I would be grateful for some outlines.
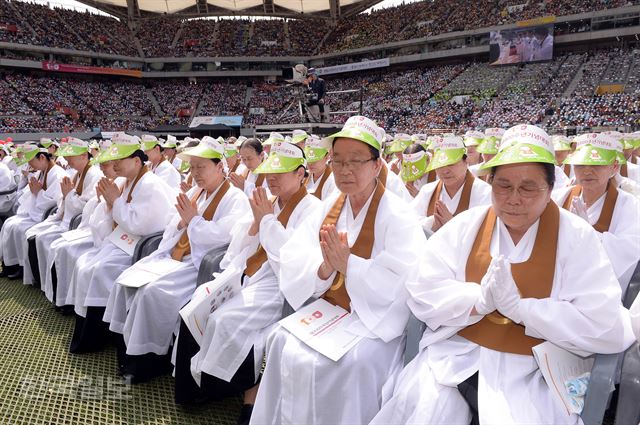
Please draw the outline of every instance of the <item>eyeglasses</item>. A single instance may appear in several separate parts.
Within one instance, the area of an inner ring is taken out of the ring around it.
[[[549,189],[549,187],[540,187],[536,185],[532,184],[525,184],[521,186],[515,187],[509,184],[500,182],[492,182],[492,189],[495,194],[500,196],[507,197],[511,195],[515,189],[522,198],[530,199],[534,198],[541,192],[545,191]]]
[[[349,160],[347,161],[333,160],[331,164],[334,169],[338,169],[357,170],[363,167],[367,162],[372,161],[376,161],[374,160],[378,159],[373,157],[365,160]]]

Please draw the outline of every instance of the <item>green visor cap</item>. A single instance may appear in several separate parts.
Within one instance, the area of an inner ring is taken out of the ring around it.
[[[142,135],[140,145],[141,143],[141,148],[144,152],[153,148],[157,145],[161,145],[162,146],[160,142],[155,136],[151,135]]]
[[[64,145],[57,151],[57,156],[62,157],[78,156],[88,152],[89,150],[89,143],[80,139],[73,137],[69,137]]]
[[[32,144],[28,143],[30,144],[24,144],[22,147],[21,151],[23,152],[23,156],[24,160],[23,164],[30,161],[31,160],[39,153],[48,153],[48,150],[45,148],[41,148],[36,144]]]
[[[176,149],[177,147],[177,139],[176,137],[171,135],[167,135],[167,139],[161,146],[164,148],[172,149]]]
[[[342,129],[342,130],[328,137],[332,142],[338,138],[348,138],[360,141],[380,151],[385,140],[385,131],[372,120],[363,116],[352,116],[347,120]]]
[[[132,154],[141,149],[140,140],[137,136],[132,136],[124,134],[117,134],[111,139],[112,145],[107,149],[105,149],[104,157],[102,158],[102,162],[122,159],[130,157]]]
[[[189,160],[190,157],[198,157],[208,159],[223,159],[225,151],[224,142],[222,138],[215,139],[209,136],[204,136],[198,145],[192,148],[190,148],[179,154],[178,153],[178,158],[185,160]]]
[[[271,174],[286,173],[294,171],[301,166],[305,166],[306,164],[302,150],[294,144],[287,142],[277,142],[272,145],[271,150],[268,156],[253,172],[255,174]]]
[[[465,146],[462,138],[458,136],[445,136],[436,141],[434,145],[435,150],[427,171],[430,171],[457,163],[462,160],[466,152]]]
[[[331,140],[327,138],[320,139],[318,136],[312,135],[305,140],[305,144],[304,151],[306,159],[308,163],[313,163],[323,159],[329,152],[331,148]]]
[[[491,168],[502,165],[525,163],[546,163],[555,164],[555,158],[553,146],[551,139],[544,130],[536,126],[525,124],[512,127],[505,132],[501,140],[500,148],[495,157],[480,167],[486,174]]]
[[[292,134],[291,138],[293,143],[296,144],[305,141],[309,136],[310,135],[303,130],[302,130],[297,129],[292,132]]]
[[[571,141],[566,136],[558,135],[554,135],[556,136],[552,136],[552,141],[554,149],[554,151],[571,151]]]
[[[428,161],[429,157],[425,151],[421,151],[411,154],[403,154],[401,177],[404,182],[412,182],[417,180],[423,176],[427,171]]]
[[[476,146],[480,145],[480,143],[484,140],[485,136],[482,132],[474,130],[470,130],[465,133],[464,138],[464,143],[465,147]]]
[[[393,141],[390,148],[388,153],[399,153],[404,152],[405,149],[410,146],[413,142],[410,135],[402,133],[397,133]]]
[[[623,145],[617,134],[610,132],[604,132],[602,133],[586,133],[578,136],[573,140],[577,143],[575,152],[567,157],[564,162],[565,164],[580,165],[608,165],[612,164],[617,160],[620,165],[627,163],[622,150]]]

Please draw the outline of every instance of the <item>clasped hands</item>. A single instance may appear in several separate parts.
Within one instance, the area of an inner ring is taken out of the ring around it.
[[[481,292],[474,306],[475,311],[480,315],[486,315],[496,310],[516,323],[521,323],[522,319],[519,310],[519,305],[521,297],[511,272],[511,266],[504,256],[500,256],[496,258],[493,258],[486,273],[480,282]]]
[[[347,270],[348,260],[351,253],[347,238],[346,232],[338,232],[335,225],[322,225],[320,232],[320,245],[323,258],[323,262],[318,269],[318,277],[324,280],[328,279],[336,271],[345,275]]]

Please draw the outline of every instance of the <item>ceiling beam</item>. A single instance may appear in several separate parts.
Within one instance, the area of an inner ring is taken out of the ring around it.
[[[363,0],[358,2],[351,5],[342,7],[341,14],[341,18],[345,18],[348,17],[353,16],[363,11],[368,9],[376,4],[380,3],[383,0]]]

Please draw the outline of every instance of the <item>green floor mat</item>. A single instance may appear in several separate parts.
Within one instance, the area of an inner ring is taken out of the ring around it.
[[[238,398],[191,408],[184,408],[174,404],[173,377],[165,376],[145,384],[126,386],[116,373],[115,349],[111,348],[96,354],[71,355],[67,352],[73,328],[74,319],[56,312],[40,290],[24,285],[20,282],[0,279],[0,425],[27,424],[235,424],[242,401]]]

